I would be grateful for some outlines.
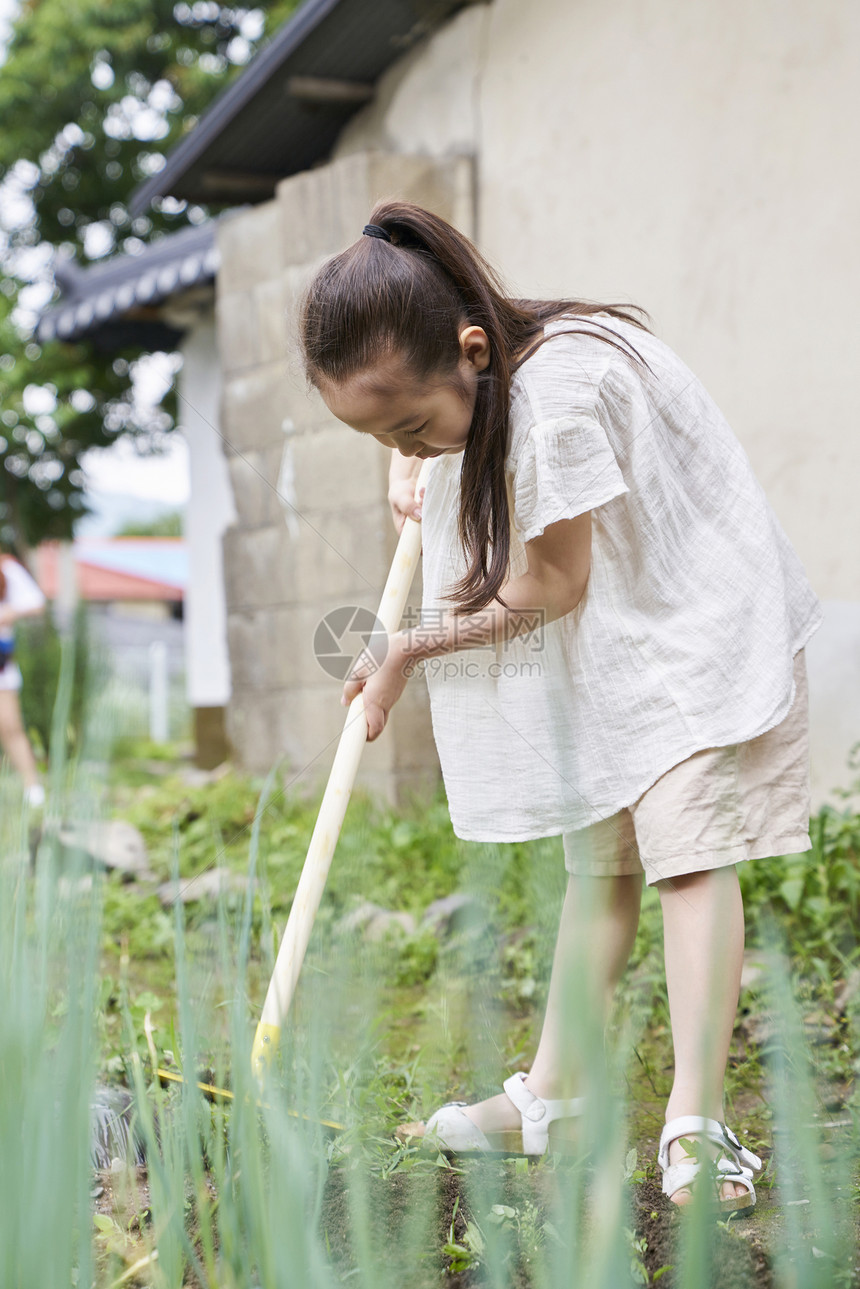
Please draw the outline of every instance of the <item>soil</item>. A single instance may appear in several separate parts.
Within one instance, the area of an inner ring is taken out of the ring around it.
[[[368,1207],[362,1235],[371,1250],[385,1250],[385,1274],[404,1289],[427,1289],[444,1286],[476,1289],[490,1282],[482,1266],[451,1273],[450,1258],[444,1251],[453,1224],[454,1240],[462,1244],[471,1218],[469,1194],[476,1181],[475,1164],[467,1172],[439,1170],[435,1175],[396,1174],[388,1179],[361,1177],[359,1189],[366,1193]],[[651,1284],[658,1273],[661,1289],[674,1289],[676,1271],[681,1253],[685,1216],[664,1198],[657,1183],[648,1179],[632,1189],[636,1239],[646,1241],[641,1257]],[[708,1261],[712,1274],[707,1289],[773,1289],[772,1266],[753,1222],[713,1223]],[[337,1273],[344,1277],[364,1256],[355,1246],[356,1216],[350,1196],[350,1173],[341,1169],[331,1172],[325,1189],[320,1228]],[[502,1179],[500,1166],[487,1164],[485,1182],[496,1189],[495,1198],[521,1208],[527,1195],[545,1212],[554,1188],[553,1173],[530,1168],[522,1177],[509,1173]],[[512,1289],[532,1289],[534,1283],[523,1251],[512,1236],[505,1263],[505,1283]],[[418,1231],[415,1214],[427,1214],[430,1222]]]
[[[370,1249],[376,1252],[385,1250],[386,1273],[404,1289],[426,1289],[430,1284],[465,1286],[479,1283],[473,1270],[447,1275],[450,1260],[443,1251],[453,1224],[455,1242],[463,1239],[470,1216],[470,1212],[461,1177],[455,1172],[440,1169],[433,1174],[396,1174],[388,1179],[361,1177],[359,1188],[368,1200],[367,1223],[363,1230]],[[320,1230],[336,1271],[342,1276],[357,1265],[360,1254],[353,1239],[356,1225],[352,1211],[349,1173],[339,1169],[331,1172],[325,1188]],[[430,1219],[430,1229],[424,1226],[419,1239],[414,1214],[427,1214]]]
[[[470,1163],[467,1169],[437,1169],[431,1174],[396,1174],[387,1180],[360,1176],[358,1190],[365,1191],[369,1202],[364,1236],[371,1251],[384,1250],[386,1276],[403,1289],[435,1289],[442,1286],[463,1289],[488,1284],[486,1269],[479,1264],[464,1270],[451,1270],[451,1256],[444,1250],[452,1235],[456,1244],[468,1245],[467,1227],[474,1219],[470,1196],[482,1191],[494,1202],[522,1211],[530,1199],[544,1218],[552,1187],[552,1174],[532,1170],[516,1175],[509,1163]],[[350,1196],[350,1175],[344,1170],[333,1170],[326,1184],[320,1227],[336,1271],[342,1276],[356,1266],[360,1255],[355,1246],[356,1221]],[[527,1253],[512,1226],[498,1238],[507,1289],[532,1289],[534,1282],[529,1272]]]
[[[544,1224],[551,1222],[565,1241],[565,1225],[556,1213],[572,1210],[563,1202],[567,1183],[573,1174],[568,1161],[560,1159],[533,1164],[509,1159],[462,1160],[448,1166],[436,1166],[431,1158],[409,1162],[386,1177],[370,1169],[364,1155],[332,1168],[324,1185],[318,1231],[337,1278],[349,1283],[360,1266],[363,1280],[378,1267],[377,1280],[404,1289],[479,1289],[504,1282],[506,1289],[533,1289],[543,1281],[536,1272],[536,1249],[549,1241]],[[662,1196],[655,1158],[664,1104],[662,1083],[671,1073],[659,1044],[653,1044],[644,1074],[634,1074],[629,1090],[635,1109],[628,1140],[636,1145],[637,1180],[629,1184],[630,1246],[619,1251],[624,1262],[638,1262],[642,1283],[673,1289],[681,1282],[685,1227],[689,1215]],[[701,1264],[708,1269],[695,1280],[700,1289],[774,1289],[772,1260],[783,1246],[789,1214],[808,1239],[807,1256],[818,1256],[809,1207],[788,1209],[768,1166],[757,1185],[758,1203],[752,1214],[713,1222]],[[99,1237],[99,1269],[109,1283],[145,1249],[139,1232],[148,1215],[149,1200],[145,1168],[99,1173],[95,1211],[116,1218],[119,1230]],[[757,1079],[733,1089],[732,1121],[768,1164],[772,1152],[759,1126],[764,1099]],[[829,1110],[822,1115],[822,1159],[845,1150],[852,1118],[842,1107],[849,1086],[825,1089],[840,1117],[834,1121]],[[515,1216],[493,1233],[498,1265],[491,1269],[469,1232],[470,1223],[486,1232],[494,1205],[506,1205]],[[852,1192],[830,1197],[837,1208],[855,1215]],[[860,1285],[860,1267],[843,1271],[842,1285]],[[453,1243],[462,1247],[461,1267],[455,1265]],[[811,1201],[796,1197],[790,1203],[805,1206]]]
[[[708,1259],[711,1277],[706,1289],[769,1289],[774,1285],[770,1261],[750,1218],[734,1220],[727,1226],[715,1222],[712,1232],[712,1242]],[[663,1268],[670,1268],[661,1275],[659,1282],[663,1289],[674,1289],[675,1275],[681,1253],[684,1225],[687,1215],[664,1197],[658,1183],[647,1180],[635,1188],[634,1203],[637,1236],[646,1240],[643,1258],[650,1280]]]
[[[507,1289],[529,1289],[546,1282],[536,1271],[535,1248],[551,1253],[544,1225],[550,1221],[566,1241],[565,1225],[558,1212],[572,1211],[565,1193],[576,1172],[567,1159],[534,1163],[497,1157],[436,1166],[430,1157],[385,1177],[369,1169],[363,1156],[331,1168],[323,1189],[318,1231],[336,1277],[348,1283],[360,1266],[362,1275],[402,1289],[479,1289],[503,1283]],[[757,1187],[758,1205],[748,1217],[738,1214],[710,1225],[701,1264],[708,1270],[694,1279],[699,1289],[772,1289],[776,1282],[772,1261],[783,1241],[788,1213],[803,1226],[810,1256],[823,1256],[814,1249],[815,1233],[808,1224],[811,1208],[787,1209],[778,1187],[769,1185],[767,1172]],[[639,1263],[641,1282],[671,1289],[690,1278],[681,1275],[686,1224],[691,1216],[663,1197],[653,1158],[654,1141],[640,1130],[635,1139],[644,1179],[629,1183],[629,1246],[619,1251],[623,1262]],[[141,1238],[150,1203],[145,1167],[99,1172],[93,1194],[95,1212],[115,1218],[117,1228],[99,1237],[99,1269],[109,1283],[146,1250]],[[485,1232],[494,1206],[505,1206],[517,1217],[494,1233],[497,1265],[491,1269],[468,1231],[472,1222]],[[852,1195],[833,1196],[836,1207],[853,1209]],[[454,1268],[452,1242],[464,1250],[463,1266]],[[860,1283],[847,1268],[840,1283],[846,1287]]]

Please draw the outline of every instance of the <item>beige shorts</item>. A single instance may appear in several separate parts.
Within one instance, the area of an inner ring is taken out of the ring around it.
[[[810,812],[807,679],[803,649],[794,658],[796,697],[788,714],[780,724],[746,743],[699,751],[664,774],[637,801],[610,818],[563,836],[566,869],[573,875],[610,876],[644,872],[649,886],[666,878],[732,865],[744,860],[807,851],[811,846],[808,830]]]

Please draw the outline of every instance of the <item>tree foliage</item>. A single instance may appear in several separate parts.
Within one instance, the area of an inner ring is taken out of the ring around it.
[[[182,511],[170,511],[148,521],[131,521],[122,526],[116,533],[116,537],[159,537],[178,538],[183,536],[184,530],[184,517]]]
[[[295,0],[264,0],[250,9],[209,0],[178,4],[164,0],[25,0],[15,24],[0,78],[0,345],[0,538],[22,553],[45,537],[68,537],[83,507],[80,455],[89,448],[109,445],[119,433],[133,434],[144,451],[173,426],[171,401],[141,418],[132,395],[131,377],[140,350],[108,355],[98,352],[91,343],[38,345],[32,336],[37,313],[51,295],[51,264],[60,256],[84,266],[113,252],[138,253],[148,240],[207,218],[209,211],[167,197],[146,215],[132,219],[127,206],[133,188],[160,168],[164,156],[256,49],[295,8]]]

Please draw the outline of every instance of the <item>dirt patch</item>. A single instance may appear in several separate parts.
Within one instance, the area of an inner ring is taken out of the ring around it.
[[[536,1240],[540,1240],[543,1180],[532,1173],[518,1175],[498,1164],[472,1163],[462,1171],[439,1168],[432,1173],[398,1173],[386,1179],[340,1169],[332,1171],[326,1183],[319,1230],[334,1268],[342,1276],[358,1266],[384,1265],[385,1275],[404,1289],[475,1289],[489,1282],[480,1232],[487,1232],[488,1221],[495,1205],[497,1224],[493,1230],[494,1260],[504,1267],[506,1289],[531,1289],[533,1282],[528,1263]],[[477,1213],[473,1207],[475,1194],[484,1196]],[[460,1255],[451,1252],[452,1243],[461,1249]]]
[[[99,1283],[112,1283],[125,1273],[130,1266],[146,1256],[147,1250],[142,1235],[150,1219],[151,1201],[147,1172],[143,1166],[132,1166],[99,1171],[93,1175],[91,1198],[93,1205],[95,1242],[94,1251]]]
[[[449,1172],[441,1169],[435,1174],[395,1174],[387,1179],[337,1169],[328,1176],[319,1229],[334,1268],[342,1277],[359,1265],[384,1265],[385,1273],[405,1289],[477,1288],[491,1281],[479,1248],[469,1241],[469,1227],[474,1222],[486,1232],[489,1200],[471,1208],[475,1196],[483,1191],[496,1210],[506,1206],[515,1217],[500,1231],[494,1231],[496,1259],[504,1266],[505,1284],[512,1289],[533,1289],[532,1237],[540,1238],[541,1224],[555,1208],[559,1175],[535,1168],[521,1173],[487,1163]],[[664,1199],[658,1184],[650,1179],[632,1188],[635,1236],[649,1284],[659,1272],[661,1289],[674,1289],[682,1252],[685,1217]],[[711,1277],[701,1289],[774,1289],[770,1261],[751,1223],[715,1224],[709,1230],[711,1245],[705,1258]],[[451,1233],[455,1244],[475,1255],[472,1266],[452,1270]]]
[[[715,1222],[709,1230],[711,1243],[706,1260],[711,1272],[706,1289],[771,1289],[774,1283],[770,1261],[748,1218],[726,1224]],[[657,1182],[645,1181],[634,1189],[634,1210],[637,1237],[646,1241],[642,1257],[650,1279],[662,1271],[659,1282],[663,1289],[672,1289],[676,1281],[676,1270],[682,1256],[684,1224],[688,1216],[666,1200]]]
[[[455,1241],[464,1239],[471,1216],[459,1175],[441,1169],[431,1174],[397,1174],[385,1179],[357,1171],[332,1170],[325,1185],[319,1231],[335,1269],[342,1276],[360,1265],[384,1264],[386,1276],[406,1289],[425,1289],[431,1285],[469,1286],[476,1284],[476,1270],[447,1274],[451,1260],[444,1252],[453,1222]]]

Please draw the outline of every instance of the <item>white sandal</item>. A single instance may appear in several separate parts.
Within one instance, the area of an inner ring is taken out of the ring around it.
[[[682,1116],[667,1123],[662,1132],[657,1159],[662,1173],[662,1191],[670,1199],[679,1190],[692,1185],[705,1161],[669,1163],[669,1146],[674,1141],[687,1136],[704,1138],[725,1151],[713,1164],[716,1173],[717,1189],[716,1207],[721,1211],[727,1212],[752,1209],[757,1201],[752,1174],[761,1170],[763,1162],[746,1147],[742,1146],[735,1134],[720,1122],[700,1116]],[[733,1182],[745,1188],[745,1194],[723,1199],[719,1198],[720,1187],[726,1182]]]
[[[521,1115],[521,1132],[491,1134],[501,1140],[501,1150],[497,1149],[479,1127],[462,1111],[467,1102],[451,1102],[443,1106],[432,1115],[422,1131],[408,1129],[413,1136],[422,1135],[444,1152],[458,1155],[498,1153],[540,1156],[548,1151],[550,1125],[557,1120],[582,1115],[585,1105],[585,1098],[542,1100],[523,1085],[527,1075],[519,1071],[503,1083],[504,1091]]]

